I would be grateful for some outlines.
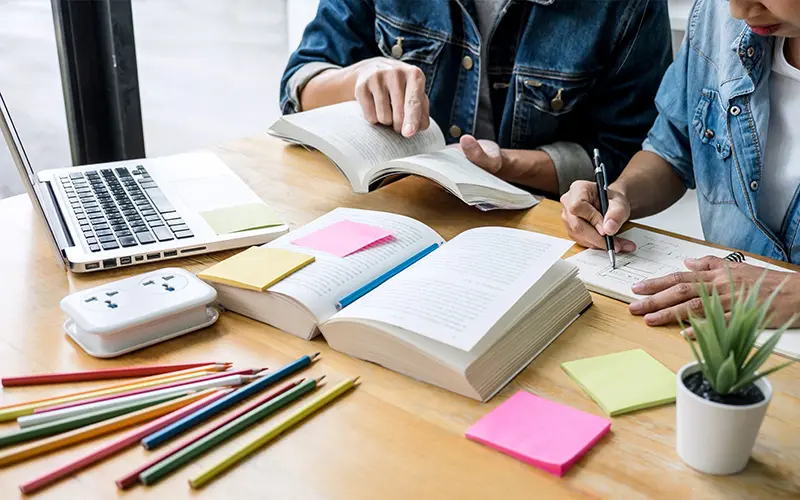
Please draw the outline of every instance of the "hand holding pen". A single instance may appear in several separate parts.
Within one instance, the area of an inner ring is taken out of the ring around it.
[[[608,184],[605,166],[601,161],[598,149],[594,149],[594,154],[593,159],[595,167],[594,173],[597,185],[598,197],[600,201],[601,209],[601,215],[605,218],[608,211]],[[612,269],[616,269],[616,256],[613,236],[605,233],[604,237],[608,254]]]

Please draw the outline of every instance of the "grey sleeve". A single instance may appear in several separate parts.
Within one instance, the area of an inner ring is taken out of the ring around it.
[[[551,158],[555,166],[557,175],[559,190],[559,194],[563,194],[569,190],[573,182],[580,180],[594,180],[594,169],[592,160],[583,147],[576,143],[568,142],[557,142],[552,144],[539,147],[538,149],[548,154]]]
[[[330,69],[338,69],[342,67],[334,64],[323,62],[310,62],[305,64],[293,74],[288,82],[289,98],[293,105],[294,111],[298,112],[302,111],[299,96],[301,91],[309,81],[323,71]]]

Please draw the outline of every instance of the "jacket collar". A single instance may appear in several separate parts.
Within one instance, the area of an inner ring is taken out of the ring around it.
[[[739,96],[753,93],[764,75],[768,75],[771,70],[772,54],[774,39],[770,37],[764,37],[754,34],[745,23],[738,20],[737,24],[743,25],[739,34],[731,43],[726,57],[720,63],[720,95],[727,110],[731,99]]]

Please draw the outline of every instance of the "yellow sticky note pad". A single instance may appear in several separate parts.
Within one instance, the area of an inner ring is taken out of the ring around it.
[[[208,281],[256,291],[264,291],[274,284],[314,261],[316,257],[276,248],[252,247],[213,266],[198,274],[199,278]]]
[[[253,203],[249,204],[239,205],[220,208],[213,210],[199,213],[211,227],[217,235],[223,235],[243,231],[264,228],[283,224],[282,220],[264,203]]]
[[[676,375],[641,348],[627,351],[563,363],[562,367],[595,401],[608,415],[615,416],[629,412],[674,402],[676,397]]]

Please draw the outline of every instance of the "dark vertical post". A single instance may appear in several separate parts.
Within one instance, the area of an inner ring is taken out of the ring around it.
[[[133,23],[130,0],[51,0],[73,163],[79,165],[145,157]]]

